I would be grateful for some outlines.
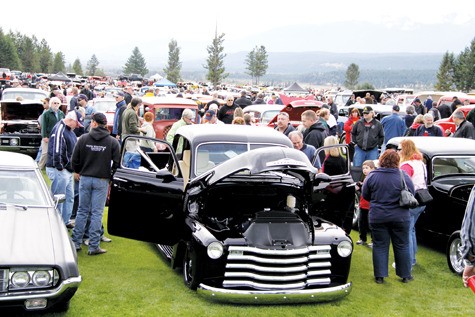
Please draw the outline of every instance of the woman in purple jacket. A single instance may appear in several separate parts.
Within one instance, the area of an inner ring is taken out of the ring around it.
[[[402,282],[406,283],[412,280],[410,255],[409,250],[409,238],[410,216],[409,208],[399,206],[400,193],[402,189],[401,180],[401,173],[399,167],[400,157],[393,149],[388,149],[383,153],[379,159],[380,167],[369,174],[363,186],[362,193],[363,197],[370,202],[369,221],[370,227],[373,234],[373,266],[375,279],[376,283],[381,284],[384,282],[384,277],[388,277],[388,267],[389,247],[391,241],[393,247],[396,266],[396,274],[402,278]],[[414,194],[414,186],[409,176],[402,170],[409,191]]]

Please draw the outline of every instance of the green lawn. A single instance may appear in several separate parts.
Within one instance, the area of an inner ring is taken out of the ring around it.
[[[307,305],[253,306],[216,304],[205,300],[184,286],[180,272],[171,270],[158,254],[154,245],[112,236],[113,243],[102,243],[102,247],[108,250],[107,254],[93,257],[86,254],[85,247],[79,254],[79,264],[83,282],[71,302],[70,308],[66,316],[245,316],[432,316],[466,316],[473,312],[474,295],[470,289],[463,288],[461,278],[451,273],[448,268],[443,254],[421,246],[418,256],[418,264],[413,271],[415,280],[405,285],[396,276],[394,270],[390,267],[390,276],[383,285],[374,284],[372,271],[371,248],[356,245],[351,270],[350,279],[353,283],[353,290],[349,296],[342,300],[328,303]],[[357,232],[352,232],[352,239],[357,240]]]

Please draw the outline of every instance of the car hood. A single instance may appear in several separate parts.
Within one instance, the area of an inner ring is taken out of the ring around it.
[[[69,241],[58,241],[54,237],[59,237],[51,224],[59,218],[53,217],[52,213],[56,211],[52,208],[28,208],[25,210],[20,207],[16,207],[12,205],[0,206],[0,266],[5,265],[29,265],[33,264],[38,265],[50,265],[55,263],[55,247],[57,243],[69,243]]]
[[[313,178],[318,171],[313,167],[307,157],[303,152],[294,149],[275,146],[277,147],[266,147],[253,150],[246,152],[226,161],[207,172],[194,179],[190,183],[191,187],[201,184],[205,186],[210,186],[215,184],[227,177],[246,171],[246,175],[254,175],[265,172],[272,171],[277,171],[286,172],[293,171],[302,175],[308,179]]]
[[[14,121],[18,120],[25,121],[36,121],[42,113],[44,109],[41,102],[37,102],[27,101],[23,102],[11,101],[2,101],[0,106],[1,112],[1,117],[3,121]]]

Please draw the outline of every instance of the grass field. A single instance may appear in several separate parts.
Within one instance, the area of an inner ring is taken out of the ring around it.
[[[413,272],[415,280],[407,284],[402,284],[391,267],[389,276],[382,285],[374,284],[372,269],[371,248],[356,245],[351,268],[350,279],[353,283],[353,289],[349,296],[339,301],[327,303],[306,305],[256,306],[216,304],[198,297],[196,293],[186,288],[183,283],[181,272],[171,270],[156,250],[154,245],[112,236],[113,243],[102,243],[102,247],[108,250],[108,254],[97,256],[88,256],[84,248],[79,254],[79,266],[83,281],[78,291],[72,300],[69,311],[64,314],[54,314],[58,316],[183,316],[363,316],[463,316],[470,315],[475,307],[474,296],[470,290],[462,286],[461,278],[451,273],[447,267],[445,257],[442,253],[426,247],[421,247],[418,254],[418,263]],[[356,241],[358,232],[352,232],[352,238]]]

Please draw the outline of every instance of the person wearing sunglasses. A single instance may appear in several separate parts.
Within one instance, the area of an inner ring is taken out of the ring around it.
[[[40,115],[39,123],[41,127],[42,142],[41,143],[41,155],[38,164],[39,168],[42,169],[45,167],[48,156],[48,144],[51,133],[56,123],[62,119],[64,119],[65,115],[60,109],[61,101],[58,97],[54,97],[49,100],[48,108],[46,111],[46,106],[44,105],[45,110],[41,116]],[[46,99],[43,101],[46,102]]]

